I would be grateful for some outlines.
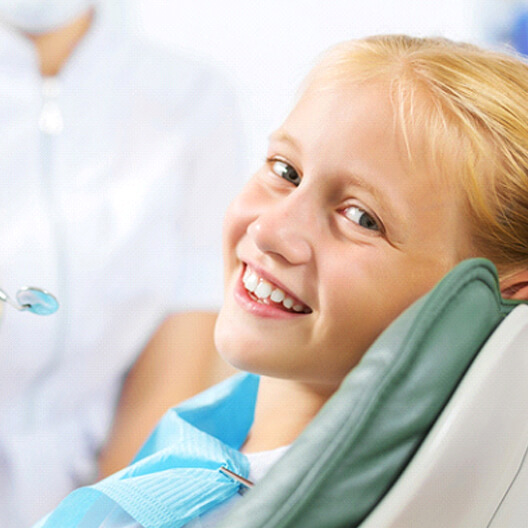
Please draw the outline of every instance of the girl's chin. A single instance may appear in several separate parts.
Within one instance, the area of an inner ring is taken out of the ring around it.
[[[240,336],[239,332],[237,337],[237,332],[232,323],[233,317],[226,314],[224,308],[220,312],[216,322],[214,334],[214,341],[216,349],[221,357],[228,363],[237,369],[246,370],[241,365],[241,357],[247,348]]]
[[[226,335],[221,332],[215,332],[215,344],[218,352],[222,359],[235,368],[241,370],[251,372],[256,372],[258,369],[258,362],[255,356],[255,348],[249,344],[245,344],[243,340],[234,338],[230,335]]]
[[[272,375],[271,371],[274,370],[274,365],[266,365],[270,360],[270,355],[263,348],[263,340],[257,341],[246,339],[238,333],[225,330],[219,319],[215,331],[215,344],[218,352],[222,359],[235,368],[242,371],[266,375]]]

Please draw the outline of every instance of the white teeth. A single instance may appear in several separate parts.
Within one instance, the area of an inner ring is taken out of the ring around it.
[[[292,298],[288,297],[286,297],[282,302],[284,306],[288,309],[290,309],[292,308],[294,304],[294,300]]]
[[[275,287],[269,282],[259,277],[254,271],[247,267],[242,279],[245,287],[249,292],[253,293],[260,300],[264,301],[269,298],[272,301],[276,303],[281,303],[285,308],[289,310],[293,309],[296,313],[310,313],[310,310],[301,304],[296,304],[293,298],[286,295],[284,291],[277,287]]]
[[[259,282],[258,276],[253,273],[250,273],[248,277],[244,277],[244,282],[245,286],[248,291],[253,292],[255,291],[258,285],[258,280]]]
[[[273,302],[280,303],[285,299],[285,293],[281,290],[277,288],[272,291],[270,298]]]
[[[244,283],[249,277],[252,273],[250,269],[251,268],[246,267],[243,278]]]
[[[272,286],[266,281],[262,280],[258,285],[255,290],[254,292],[257,297],[261,299],[265,299],[269,297],[272,291]]]

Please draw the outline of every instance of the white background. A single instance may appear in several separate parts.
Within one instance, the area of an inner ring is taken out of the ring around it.
[[[487,24],[496,22],[498,13],[512,4],[512,0],[260,0],[131,0],[133,8],[131,20],[136,30],[167,47],[178,49],[202,59],[210,61],[225,72],[239,94],[248,148],[248,167],[249,173],[258,166],[265,154],[267,136],[280,122],[289,108],[294,97],[296,88],[318,54],[329,46],[342,40],[378,33],[401,32],[416,35],[440,35],[455,39],[480,43],[486,39]]]

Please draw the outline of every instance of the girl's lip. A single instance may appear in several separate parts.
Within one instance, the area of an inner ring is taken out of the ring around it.
[[[257,316],[265,318],[280,319],[287,319],[298,318],[299,316],[308,315],[305,313],[290,312],[280,308],[274,303],[266,304],[255,300],[250,296],[243,283],[242,278],[246,268],[244,265],[235,285],[234,294],[235,299],[242,308],[248,312]]]

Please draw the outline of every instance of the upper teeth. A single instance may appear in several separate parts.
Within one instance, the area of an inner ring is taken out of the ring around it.
[[[254,271],[247,267],[243,277],[243,281],[244,285],[248,291],[253,293],[259,299],[264,301],[269,298],[273,302],[282,304],[288,310],[292,309],[297,312],[308,312],[309,310],[303,305],[298,303],[281,289],[262,278],[257,275]]]

